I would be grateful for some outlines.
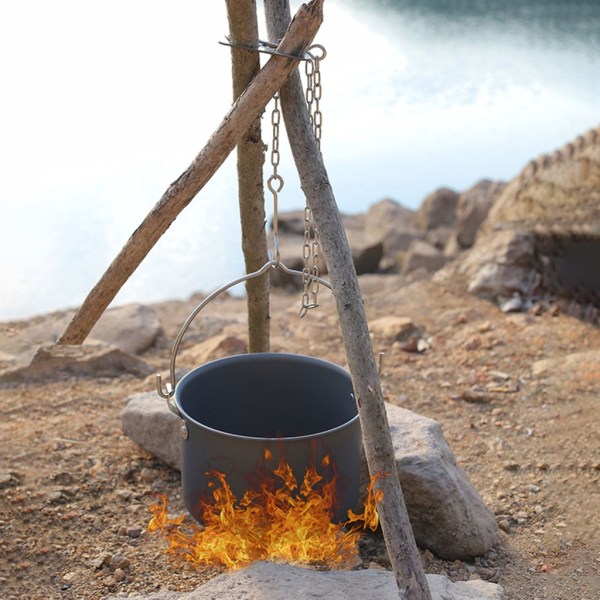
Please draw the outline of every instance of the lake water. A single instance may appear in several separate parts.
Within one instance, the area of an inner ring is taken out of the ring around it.
[[[0,214],[3,226],[0,241],[0,319],[16,318],[80,304],[136,227],[173,180],[189,165],[231,105],[229,50],[217,44],[228,31],[224,2],[113,0],[94,2],[33,0],[26,3],[4,3],[0,10],[0,70],[4,90],[0,104]],[[326,0],[325,20],[317,39],[329,52],[322,66],[324,127],[322,148],[339,207],[344,212],[359,212],[385,196],[416,208],[427,193],[442,185],[464,190],[483,177],[510,180],[534,156],[552,151],[600,122],[600,3],[596,0],[578,2],[515,0],[393,1]],[[234,156],[179,217],[119,294],[115,303],[189,297],[192,292],[210,290],[242,274]],[[304,205],[289,152],[283,152],[280,172],[287,181],[280,200],[283,211]],[[265,118],[264,139],[271,135]]]

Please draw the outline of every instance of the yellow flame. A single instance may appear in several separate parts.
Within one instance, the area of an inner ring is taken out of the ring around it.
[[[240,568],[258,560],[264,560],[305,564],[343,565],[357,556],[356,544],[363,529],[375,530],[378,525],[376,505],[383,497],[382,490],[374,490],[375,483],[383,474],[371,478],[364,511],[361,515],[348,510],[348,520],[344,523],[332,523],[336,498],[335,475],[329,482],[312,467],[307,468],[300,487],[289,464],[282,459],[273,473],[278,481],[263,478],[259,490],[248,490],[238,502],[227,481],[226,475],[218,471],[212,471],[207,474],[215,480],[209,484],[212,490],[212,500],[201,503],[200,514],[204,527],[195,523],[185,524],[185,516],[168,517],[168,500],[161,494],[157,503],[150,507],[153,516],[148,525],[149,532],[160,531],[169,543],[166,553],[197,565],[225,566],[230,569]],[[326,456],[321,466],[327,466],[332,462]],[[273,458],[267,450],[265,458]]]

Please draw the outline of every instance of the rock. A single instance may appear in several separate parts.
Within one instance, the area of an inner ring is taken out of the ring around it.
[[[583,374],[588,374],[590,381],[594,380],[600,384],[600,350],[589,350],[570,354],[559,358],[539,360],[533,363],[531,369],[533,377],[538,377],[543,376],[547,378],[551,378],[555,377],[560,381],[567,375],[569,379],[577,379]]]
[[[131,304],[107,310],[102,316],[92,330],[90,337],[108,343],[127,353],[134,354],[140,354],[149,348],[154,342],[162,330],[160,321],[152,308],[139,304]]]
[[[219,575],[191,592],[179,593],[166,590],[143,596],[128,596],[136,600],[207,600],[211,598],[222,600],[237,600],[243,597],[246,600],[287,600],[291,598],[302,600],[323,598],[329,600],[397,600],[399,592],[392,572],[373,569],[350,571],[333,570],[329,571],[321,571],[285,564],[276,564],[264,562],[257,562],[244,569]],[[454,583],[440,575],[426,575],[433,600],[501,600],[505,598],[503,588],[496,584],[477,580]],[[116,600],[112,597],[106,600]]]
[[[459,196],[457,192],[448,188],[440,188],[429,195],[424,199],[416,215],[416,221],[419,228],[423,231],[427,231],[442,226],[453,226],[455,221],[455,212]]]
[[[406,250],[414,239],[421,237],[421,233],[417,230],[415,212],[390,199],[384,199],[370,206],[365,216],[364,224],[365,230],[370,236],[382,242],[383,246],[383,252],[385,256],[394,256],[397,252]]]
[[[125,434],[141,447],[175,469],[180,470],[181,466],[181,429],[182,421],[168,409],[166,401],[155,392],[149,392],[135,395],[129,398],[121,416],[122,420],[122,428]]]
[[[441,251],[426,241],[420,240],[413,240],[410,245],[404,257],[402,272],[406,273],[420,269],[424,269],[429,272],[436,271],[445,265],[448,259]]]
[[[142,527],[136,526],[133,526],[125,528],[125,535],[126,535],[131,538],[138,538],[143,534],[144,530]]]
[[[471,403],[486,404],[492,402],[494,398],[493,394],[489,393],[484,389],[473,388],[469,388],[462,391],[460,397],[464,400]]]
[[[100,570],[105,564],[109,564],[112,559],[112,555],[108,553],[103,552],[89,562],[91,568],[95,570]]]
[[[363,215],[342,215],[342,219],[351,250],[353,260],[357,274],[370,273],[375,272],[383,255],[383,242],[365,232]],[[303,218],[304,212],[283,213],[285,226],[281,227],[281,214],[279,219],[280,227],[279,242],[281,261],[289,268],[300,272],[304,268],[303,249],[303,224],[298,226],[299,218]],[[281,268],[270,271],[271,282],[274,286],[298,288],[302,287],[302,277],[287,274]],[[325,275],[327,270],[323,255],[320,251],[318,265],[320,275]]]
[[[357,275],[376,272],[383,255],[383,242],[375,239],[361,229],[347,230],[347,235],[351,250],[352,258],[356,269]]]
[[[21,478],[18,473],[14,472],[0,472],[0,490],[10,487],[14,487],[20,483]]]
[[[534,242],[532,234],[515,230],[502,230],[494,232],[480,240],[457,261],[453,262],[434,276],[437,282],[447,282],[457,278],[466,280],[468,292],[490,299],[509,298],[516,292],[526,297],[536,286],[536,273],[533,260]]]
[[[600,272],[596,266],[600,243],[600,129],[594,129],[550,156],[546,155],[528,164],[519,175],[507,185],[499,184],[495,188],[488,182],[481,182],[460,197],[456,210],[456,230],[445,249],[445,254],[455,256],[472,241],[475,226],[490,203],[489,213],[477,231],[473,248],[434,275],[435,282],[455,284],[490,300],[503,302],[517,292],[522,296],[525,310],[531,301],[546,298],[562,303],[561,310],[584,320],[597,323],[600,316]],[[539,303],[535,311],[540,312]]]
[[[500,310],[505,313],[512,312],[520,312],[527,309],[528,303],[523,301],[523,299],[518,292],[514,292],[512,297],[504,302],[500,304]]]
[[[456,461],[443,435],[439,423],[410,411],[387,403],[387,412],[404,496],[415,539],[420,547],[429,549],[438,556],[447,560],[468,559],[483,554],[498,542],[498,532],[495,518]]]
[[[456,239],[459,246],[464,249],[471,247],[475,240],[478,229],[484,221],[495,201],[507,185],[503,182],[493,182],[490,180],[485,179],[480,181],[469,189],[461,193],[458,199],[456,207],[456,221],[455,225]]]
[[[370,322],[369,327],[370,332],[375,336],[394,341],[401,341],[413,336],[417,336],[421,334],[421,330],[415,326],[411,319],[407,317],[392,316],[388,316],[382,317]]]
[[[552,161],[547,156],[538,159],[535,169],[527,168],[505,188],[494,204],[482,228],[482,233],[487,233],[498,227],[513,227],[517,225],[532,230],[537,227],[555,227],[560,226],[563,230],[582,227],[592,231],[598,231],[600,224],[600,140],[593,129],[590,136],[580,144],[573,145],[572,151],[557,153]]]
[[[11,336],[0,336],[0,349],[5,357],[13,357],[8,362],[13,363],[9,366],[27,366],[34,356],[39,346],[54,343],[66,328],[74,313],[70,312],[59,312],[37,317],[27,322]]]
[[[247,343],[237,337],[225,334],[219,334],[208,339],[192,347],[185,350],[180,353],[181,362],[185,364],[190,364],[194,366],[198,366],[207,362],[228,356],[247,353]]]
[[[296,210],[292,211],[278,212],[278,228],[280,234],[292,234],[296,236],[303,236],[305,228],[305,214],[304,210]]]
[[[430,244],[441,251],[443,251],[447,245],[449,240],[454,232],[454,228],[447,226],[441,226],[430,230],[426,233],[425,240]]]
[[[128,373],[141,377],[145,377],[154,371],[153,367],[137,358],[127,354],[114,347],[98,341],[91,341],[82,345],[71,345],[41,346],[33,358],[30,365],[6,370],[0,375],[0,381],[5,382],[34,381],[49,381],[64,380],[71,377],[112,377]]]

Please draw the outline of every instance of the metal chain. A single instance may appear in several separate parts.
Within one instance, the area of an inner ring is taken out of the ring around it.
[[[319,275],[319,266],[318,268],[320,244],[318,230],[314,223],[307,198],[307,202],[304,212],[304,234],[303,251],[304,267],[302,272],[303,288],[301,307],[299,313],[300,317],[304,317],[310,309],[318,307]],[[310,122],[314,134],[317,147],[320,151],[320,146],[322,130],[322,114],[320,108],[320,102],[322,94],[322,88],[320,68],[320,62],[326,55],[325,49],[319,45],[315,45],[307,52],[310,58],[305,61],[306,88],[305,95]],[[320,50],[320,55],[310,51],[316,49]]]
[[[306,88],[305,95],[311,126],[313,130],[318,149],[320,148],[322,129],[322,113],[320,109],[320,102],[322,95],[322,87],[320,65],[320,61],[325,58],[326,52],[323,46],[319,45],[314,45],[309,50],[308,54],[310,58],[305,61]],[[314,52],[315,48],[320,51],[320,55]]]
[[[273,221],[273,227],[276,265],[280,262],[280,250],[278,230],[278,195],[284,187],[284,180],[278,173],[278,168],[280,160],[279,141],[279,133],[281,118],[281,112],[279,108],[279,94],[278,92],[273,96],[274,106],[271,115],[272,132],[271,160],[271,164],[273,168],[272,173],[267,182],[267,185],[273,196],[273,208],[274,212]]]

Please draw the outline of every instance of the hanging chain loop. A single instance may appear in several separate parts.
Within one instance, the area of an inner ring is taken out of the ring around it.
[[[273,168],[272,173],[267,182],[267,186],[273,197],[273,208],[274,212],[273,221],[273,229],[275,252],[275,264],[279,264],[280,260],[280,250],[278,224],[278,195],[284,187],[284,180],[278,173],[278,168],[280,161],[279,141],[281,116],[281,112],[279,108],[279,94],[277,91],[273,98],[274,104],[271,116],[272,131],[271,164]]]
[[[319,252],[320,248],[319,233],[313,219],[308,199],[304,211],[304,230],[303,251],[304,267],[302,272],[303,288],[301,307],[298,313],[302,319],[310,309],[318,307],[319,275]],[[322,87],[320,67],[320,61],[327,55],[324,47],[320,45],[313,45],[307,52],[309,59],[305,61],[306,88],[305,95],[310,122],[314,135],[317,147],[320,152],[321,146],[322,122],[322,113],[320,109],[320,102],[322,95]]]
[[[320,242],[317,228],[314,222],[307,198],[304,211],[303,266],[302,274],[303,288],[301,306],[299,313],[300,317],[304,317],[310,309],[318,307]],[[305,65],[306,84],[305,97],[311,126],[319,151],[322,131],[322,114],[320,108],[320,102],[322,94],[322,88],[320,68],[320,61],[327,55],[324,47],[320,45],[314,45],[306,52]],[[275,267],[281,265],[278,220],[278,206],[279,194],[283,188],[285,182],[278,172],[280,160],[280,152],[279,148],[280,136],[281,112],[279,106],[279,91],[273,97],[274,105],[271,113],[272,141],[270,160],[272,168],[272,173],[267,181],[267,186],[273,196],[273,232],[275,256]]]

